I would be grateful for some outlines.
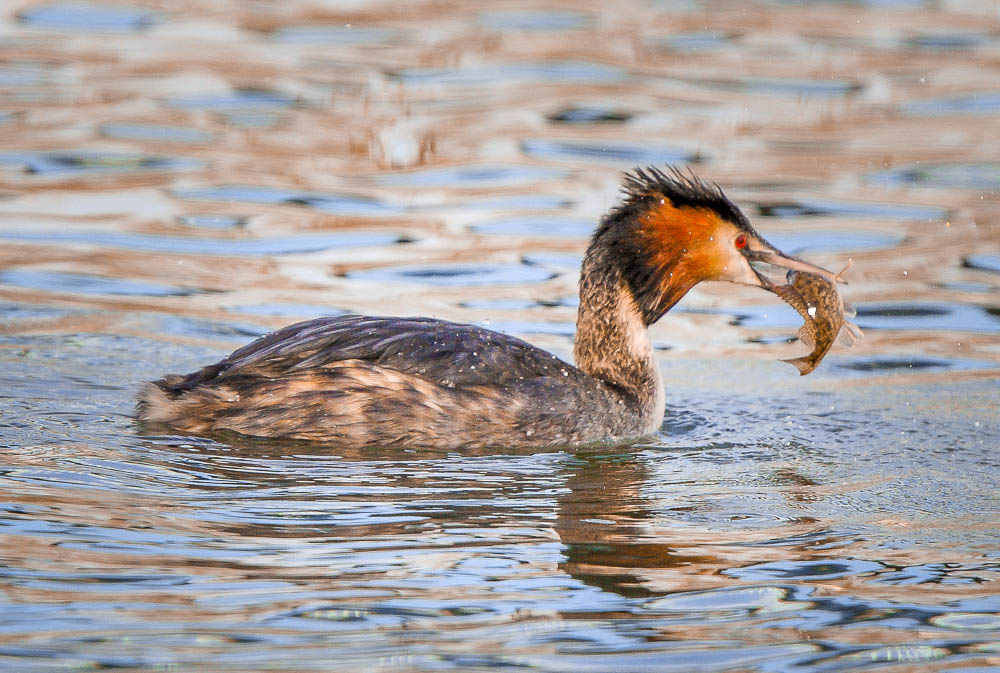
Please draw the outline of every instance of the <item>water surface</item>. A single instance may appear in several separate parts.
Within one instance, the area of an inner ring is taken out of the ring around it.
[[[998,122],[995,9],[972,2],[756,2],[737,9],[694,2],[627,2],[610,8],[549,3],[384,6],[356,3],[145,2],[20,2],[0,8],[0,441],[0,669],[14,671],[509,671],[539,672],[980,673],[1000,670],[1000,426]],[[571,359],[578,266],[593,225],[617,200],[621,171],[644,162],[685,164],[722,185],[774,245],[835,270],[854,259],[843,290],[867,335],[851,350],[836,348],[810,377],[779,361],[808,350],[793,337],[802,320],[764,290],[721,284],[699,285],[651,331],[667,389],[667,413],[659,432],[627,446],[445,453],[166,433],[135,424],[132,403],[142,381],[207,365],[265,332],[298,320],[350,312],[432,316],[504,330]]]

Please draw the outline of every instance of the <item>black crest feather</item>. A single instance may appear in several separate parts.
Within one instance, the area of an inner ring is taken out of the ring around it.
[[[594,235],[590,249],[603,251],[611,257],[628,286],[645,323],[649,325],[659,319],[678,297],[663,294],[665,276],[669,269],[655,267],[636,232],[636,224],[642,214],[657,206],[662,199],[668,199],[675,208],[689,207],[709,209],[739,228],[751,234],[756,235],[748,219],[717,185],[703,181],[691,172],[672,167],[662,170],[655,167],[637,168],[625,175],[622,189],[625,199],[604,217]]]
[[[688,172],[672,166],[665,171],[655,167],[637,168],[625,175],[622,190],[626,198],[621,207],[646,205],[651,201],[666,197],[676,208],[693,207],[714,210],[720,217],[749,232],[754,232],[748,220],[735,204],[728,198],[717,184],[704,182],[688,169]]]

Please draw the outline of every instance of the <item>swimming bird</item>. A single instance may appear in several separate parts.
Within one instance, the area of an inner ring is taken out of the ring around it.
[[[136,406],[139,420],[197,434],[229,430],[248,435],[321,441],[348,447],[383,446],[445,449],[619,443],[656,432],[663,420],[666,390],[646,331],[698,283],[714,279],[774,290],[778,287],[751,265],[756,261],[836,279],[830,272],[780,252],[758,235],[743,212],[716,186],[675,168],[649,168],[625,174],[622,200],[600,221],[585,253],[579,281],[579,305],[573,353],[575,366],[522,340],[480,327],[428,318],[337,316],[297,323],[264,336],[211,365],[186,375],[171,375],[145,385]]]

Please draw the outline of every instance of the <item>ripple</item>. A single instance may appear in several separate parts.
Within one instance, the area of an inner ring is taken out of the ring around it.
[[[54,319],[77,313],[77,311],[52,307],[4,302],[0,302],[0,323],[19,321],[28,321]],[[0,273],[0,281],[4,277]]]
[[[305,318],[311,318],[342,315],[348,312],[323,305],[309,304],[269,302],[271,303],[243,304],[227,307],[227,311],[236,312],[249,315],[265,316],[269,317],[290,316]]]
[[[860,91],[864,86],[855,82],[836,80],[821,80],[786,78],[756,77],[746,77],[738,79],[718,78],[706,78],[694,80],[684,80],[690,84],[723,91],[765,95],[790,96],[802,98],[836,98]]]
[[[296,610],[284,614],[278,619],[287,620],[313,620],[327,628],[332,629],[339,627],[344,627],[352,630],[360,628],[374,628],[378,629],[393,628],[403,628],[416,618],[429,616],[418,613],[402,613],[398,611],[390,611],[380,610],[376,607],[348,606],[329,605]]]
[[[558,275],[545,269],[519,264],[508,264],[442,265],[409,266],[371,269],[348,272],[347,277],[361,280],[415,283],[438,286],[471,286],[540,283],[554,278]]]
[[[281,93],[267,90],[246,88],[224,93],[214,93],[175,97],[168,99],[167,104],[171,107],[181,109],[202,109],[214,111],[230,111],[244,109],[275,108],[287,108],[293,106],[296,102],[295,98]]]
[[[0,154],[0,164],[21,165],[27,173],[51,177],[147,172],[172,172],[202,170],[206,164],[200,160],[187,158],[128,153],[93,152],[54,151],[52,152],[21,152]]]
[[[778,248],[792,254],[798,254],[804,252],[833,252],[870,250],[894,247],[904,240],[904,236],[871,231],[835,229],[825,230],[797,231],[790,233],[774,233],[768,235],[768,240]]]
[[[534,300],[508,299],[473,299],[460,302],[459,306],[465,308],[489,310],[525,310],[539,307],[539,303]]]
[[[476,224],[469,226],[470,231],[481,234],[500,235],[555,237],[589,237],[593,232],[595,226],[593,221],[586,219],[550,217],[544,216],[529,216],[500,219]]]
[[[908,8],[917,9],[925,8],[926,4],[926,0],[774,0],[779,4],[807,4],[830,5],[859,5],[867,7],[883,9],[904,9]]]
[[[756,335],[746,339],[747,343],[763,344],[794,343],[797,339],[797,337],[787,334],[766,334],[764,335]]]
[[[749,586],[751,587],[727,588],[693,592],[681,592],[648,602],[643,607],[648,610],[675,612],[737,612],[755,613],[806,609],[811,607],[809,602],[789,600],[791,592],[787,588],[772,586]]]
[[[536,253],[525,253],[521,258],[523,263],[534,266],[539,266],[561,271],[576,271],[580,269],[583,261],[583,255],[576,253],[538,252]]]
[[[985,332],[1000,332],[1000,316],[991,313],[989,309],[972,305],[940,302],[924,302],[888,303],[867,303],[856,306],[858,312],[856,321],[859,326],[865,329],[928,330]]]
[[[471,299],[460,302],[460,306],[466,308],[490,310],[525,310],[539,308],[577,308],[579,304],[578,296],[574,296],[555,299],[542,299],[538,300],[528,299],[509,299],[505,298],[495,299]]]
[[[409,85],[428,85],[441,84],[455,86],[496,86],[504,83],[535,82],[564,84],[597,83],[607,84],[625,81],[628,77],[627,71],[618,67],[582,61],[552,61],[550,62],[505,64],[474,66],[453,69],[435,68],[412,68],[389,73],[393,77]]]
[[[124,279],[63,272],[47,271],[8,270],[0,273],[0,283],[53,292],[65,292],[83,294],[114,295],[162,296],[187,296],[202,293],[202,290]]]
[[[275,125],[282,119],[281,115],[277,114],[266,109],[235,109],[231,110],[218,112],[228,125],[243,128],[267,128]]]
[[[157,14],[143,9],[124,6],[97,5],[74,2],[53,4],[37,6],[20,12],[18,18],[25,25],[34,28],[53,30],[69,30],[103,32],[129,32],[147,29],[156,23],[158,19]]]
[[[317,193],[258,186],[222,186],[174,190],[173,195],[178,198],[195,200],[255,203],[273,205],[296,205],[308,207],[319,212],[342,215],[365,216],[379,216],[398,213],[403,209],[375,199],[346,194]]]
[[[958,371],[988,369],[1000,367],[1000,363],[966,358],[954,358],[932,357],[920,355],[908,355],[904,356],[878,356],[846,359],[842,358],[833,359],[834,369],[849,375],[873,375],[889,373],[920,371]]]
[[[391,245],[401,240],[398,234],[368,231],[344,231],[325,234],[250,239],[246,238],[233,239],[221,238],[160,236],[131,233],[117,233],[97,231],[62,232],[0,232],[0,239],[27,242],[96,245],[131,250],[180,254],[231,256],[265,256],[312,253],[332,249]]]
[[[907,114],[917,116],[937,116],[994,115],[1000,111],[1000,93],[993,91],[984,91],[961,96],[906,102],[900,108]]]
[[[704,160],[700,155],[675,147],[662,145],[617,143],[613,142],[561,141],[541,139],[529,139],[521,142],[521,150],[529,156],[544,159],[579,159],[603,161],[626,164],[695,163]]]
[[[997,572],[996,564],[932,563],[907,565],[894,572],[886,572],[873,579],[871,583],[880,584],[886,584],[899,586],[931,583],[940,585],[945,584],[953,585],[962,584],[974,585],[981,582],[987,582],[993,579],[984,574],[972,574],[977,571]],[[958,607],[963,608],[968,606],[968,602],[962,602],[967,604]]]
[[[508,10],[504,11],[491,11],[480,14],[479,23],[485,28],[498,31],[553,31],[576,30],[587,26],[590,22],[590,18],[586,15],[570,11],[548,10],[533,11],[529,10]]]
[[[802,561],[779,561],[723,570],[723,574],[747,580],[781,579],[786,580],[824,580],[877,573],[885,569],[884,565],[877,562],[852,559],[834,559],[830,560]]]
[[[528,184],[544,181],[561,179],[568,174],[564,171],[553,168],[528,165],[464,165],[444,168],[436,168],[400,173],[379,175],[374,180],[381,185],[399,187],[443,187],[466,188],[493,187]]]
[[[2,569],[0,573],[0,577],[16,580],[23,580],[59,583],[77,583],[105,588],[110,591],[115,591],[115,585],[136,585],[146,587],[167,587],[180,585],[188,581],[186,577],[164,573],[142,573],[128,572],[112,573],[90,572],[68,572],[36,571],[21,569]]]
[[[503,196],[488,197],[453,203],[451,207],[457,210],[466,211],[484,210],[501,211],[548,210],[559,210],[571,207],[575,204],[565,197],[557,195],[539,194],[514,194]]]
[[[196,214],[177,217],[177,222],[182,225],[196,228],[217,229],[242,228],[248,224],[248,218],[223,215]]]
[[[935,626],[943,628],[966,631],[1000,631],[1000,613],[972,613],[955,612],[930,618],[928,622]]]
[[[653,41],[653,46],[660,46],[680,52],[694,52],[713,51],[728,47],[732,44],[732,36],[726,33],[717,31],[694,31],[696,32],[678,33]]]
[[[952,654],[948,649],[929,645],[905,645],[866,647],[856,652],[836,655],[823,660],[821,670],[869,670],[881,664],[894,665],[909,663],[929,662],[945,658]]]
[[[991,332],[1000,331],[1000,316],[994,315],[990,309],[972,305],[942,302],[901,302],[897,303],[868,303],[855,305],[858,313],[855,322],[864,329],[948,331]],[[798,328],[802,323],[801,317],[788,305],[774,305],[745,307],[729,310],[680,308],[681,311],[697,313],[717,313],[734,315],[733,324],[753,328]]]
[[[792,201],[779,201],[761,202],[756,205],[760,216],[783,218],[818,216],[832,216],[861,217],[877,219],[891,219],[904,221],[933,220],[945,219],[949,213],[946,209],[930,206],[899,204],[852,202],[817,199],[800,199]]]
[[[985,45],[992,39],[988,33],[974,32],[933,32],[913,36],[903,41],[903,46],[934,51],[962,51],[975,49]]]
[[[515,335],[526,334],[542,334],[560,336],[573,336],[576,331],[576,324],[571,322],[527,321],[503,321],[491,320],[477,323],[481,326],[494,331]]]
[[[987,283],[965,282],[942,282],[931,285],[934,287],[960,292],[983,293],[991,293],[997,291],[997,286]],[[979,268],[977,267],[969,267],[972,268]]]
[[[867,178],[870,183],[880,186],[897,188],[904,187],[916,187],[1000,190],[1000,162],[967,162],[960,163],[916,164],[867,174]]]
[[[0,66],[0,86],[7,87],[35,87],[47,84],[54,84],[49,80],[53,79],[54,71],[52,67],[33,63],[14,63]]]
[[[560,110],[547,116],[548,121],[557,124],[577,125],[594,124],[623,123],[628,121],[633,117],[631,113],[621,111],[615,108],[598,106],[575,106]]]
[[[963,263],[965,267],[988,271],[995,273],[1000,273],[1000,254],[973,254],[965,257]]]
[[[270,328],[256,325],[174,315],[150,314],[146,319],[154,323],[150,331],[157,334],[171,334],[191,338],[218,339],[229,340],[251,338],[256,338],[270,332]]]
[[[675,310],[680,312],[702,314],[731,315],[733,319],[730,324],[746,327],[759,328],[796,328],[801,325],[802,321],[798,313],[788,305],[782,304],[760,306],[751,306],[729,309],[710,309],[680,305]]]
[[[121,139],[160,142],[198,143],[205,143],[213,140],[213,134],[195,128],[132,123],[112,123],[102,125],[99,130],[100,134],[108,137]]]
[[[400,37],[400,32],[391,29],[372,27],[362,27],[351,25],[303,25],[279,28],[270,35],[275,42],[289,44],[365,45],[370,44],[381,44],[395,40]]]
[[[517,662],[525,661],[533,669],[550,673],[605,673],[609,671],[621,670],[633,673],[704,673],[733,670],[787,670],[821,648],[818,644],[796,643],[772,645],[753,645],[743,644],[733,647],[708,642],[699,647],[693,643],[680,646],[663,646],[645,651],[629,651],[620,646],[612,654],[599,651],[574,653],[565,651],[552,655],[537,654],[517,658]],[[496,668],[507,668],[515,662],[500,661],[491,665]]]

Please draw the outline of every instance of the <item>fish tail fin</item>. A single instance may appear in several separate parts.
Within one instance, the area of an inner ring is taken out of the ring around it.
[[[801,376],[807,375],[815,369],[816,363],[812,362],[808,357],[801,357],[790,359],[783,359],[782,361],[793,365],[797,367]]]

